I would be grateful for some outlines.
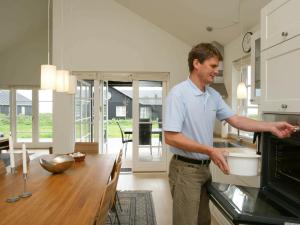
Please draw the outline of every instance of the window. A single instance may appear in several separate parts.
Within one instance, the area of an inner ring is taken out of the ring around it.
[[[242,115],[252,119],[258,120],[259,116],[258,105],[256,104],[251,103],[251,67],[250,63],[247,59],[243,60],[244,65],[243,63],[242,66],[240,61],[235,64],[239,65],[238,70],[238,71],[242,71],[242,73],[238,73],[240,77],[239,76],[239,80],[241,80],[246,84],[247,92],[247,98],[241,100],[237,99],[237,114]],[[253,136],[253,132],[250,132],[240,131],[240,136],[244,136],[250,138],[254,137]],[[237,134],[237,130],[233,128],[231,129],[232,133]]]
[[[0,90],[0,136],[8,137],[10,133],[10,109],[11,111],[10,102],[10,91],[8,90]]]
[[[151,118],[151,107],[147,106],[141,106],[140,109],[140,118],[142,119],[146,119]]]
[[[81,142],[89,142],[93,141],[93,137],[92,133],[93,129],[93,114],[92,110],[93,100],[94,99],[92,93],[93,93],[92,84],[88,82],[84,81],[78,81],[76,94],[75,99],[75,133],[76,141]]]
[[[116,117],[126,117],[126,106],[116,106]]]
[[[33,121],[32,106],[33,103],[32,98],[33,90],[16,90],[16,132],[17,142],[32,142],[33,125]]]
[[[39,142],[52,142],[53,134],[53,92],[50,90],[39,90],[38,92],[39,106]]]

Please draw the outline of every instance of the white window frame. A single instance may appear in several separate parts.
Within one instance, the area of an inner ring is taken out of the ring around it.
[[[234,66],[238,72],[238,76],[236,79],[238,80],[237,84],[241,81],[242,81],[246,84],[247,92],[247,98],[243,100],[241,100],[237,99],[237,105],[236,103],[237,111],[238,115],[240,115],[248,117],[248,109],[257,109],[257,117],[252,119],[259,119],[259,106],[256,104],[251,103],[251,93],[253,90],[252,85],[254,84],[251,81],[253,78],[251,74],[251,69],[250,57],[248,56],[246,57],[238,60],[234,62]],[[240,137],[249,138],[253,138],[253,132],[249,132],[243,131],[240,130],[239,135]],[[231,133],[235,135],[238,135],[238,130],[232,127],[231,126],[230,133]],[[241,69],[243,69],[242,78],[241,77]],[[235,90],[238,89],[236,85]]]
[[[116,117],[124,117],[125,119],[126,115],[126,106],[122,105],[124,106],[116,106]]]

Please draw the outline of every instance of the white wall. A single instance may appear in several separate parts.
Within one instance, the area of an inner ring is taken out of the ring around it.
[[[236,113],[236,88],[240,78],[238,73],[234,70],[233,65],[233,61],[240,59],[241,57],[246,55],[242,50],[242,44],[241,46],[243,35],[240,35],[240,36],[230,42],[224,46],[224,82],[228,93],[228,97],[226,100],[227,104],[232,107],[232,108]],[[215,128],[215,133],[220,134],[221,132],[221,123],[217,121]],[[260,28],[259,24],[248,30],[247,31],[255,32],[259,30]]]
[[[0,87],[15,86],[40,86],[40,64],[47,64],[47,29],[43,29],[35,33],[28,36],[20,42],[15,44],[1,52],[0,57]]]
[[[90,0],[82,1],[76,0],[68,1],[64,1],[64,10],[60,11],[62,4],[60,0],[54,0],[53,41],[53,61],[55,65],[59,66],[63,63],[65,68],[75,71],[107,71],[122,72],[127,71],[131,72],[135,71],[154,72],[170,72],[170,87],[185,79],[188,75],[187,56],[191,47],[152,24],[115,2],[110,0]],[[56,94],[54,102],[54,151],[65,152],[72,151],[73,133],[74,125],[72,119],[74,106],[72,102],[72,97],[62,94]],[[61,29],[62,20],[60,15],[63,15],[63,29]]]

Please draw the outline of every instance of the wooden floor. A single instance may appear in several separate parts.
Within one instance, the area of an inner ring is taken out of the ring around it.
[[[118,190],[152,190],[153,199],[154,203],[155,211],[156,215],[157,225],[172,225],[172,200],[169,188],[167,173],[130,173],[128,174],[121,174],[119,179],[118,186]],[[211,225],[218,225],[212,217],[212,221]]]

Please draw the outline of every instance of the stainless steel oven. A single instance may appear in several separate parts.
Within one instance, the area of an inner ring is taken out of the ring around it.
[[[260,188],[245,187],[241,186],[213,183],[207,188],[212,201],[228,219],[233,224],[250,224],[261,225],[265,224],[288,225],[300,224],[300,132],[296,132],[288,138],[280,139],[268,132],[263,132],[261,135],[260,149],[262,156],[261,183]],[[263,119],[267,121],[286,121],[299,126],[300,122],[300,115],[290,114],[277,114],[267,113],[263,115]]]

